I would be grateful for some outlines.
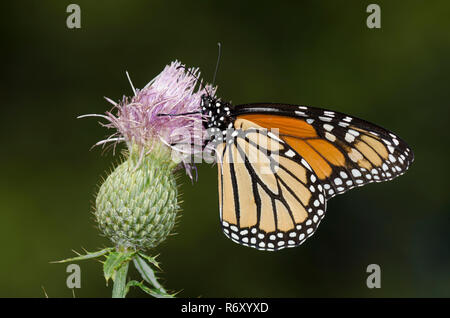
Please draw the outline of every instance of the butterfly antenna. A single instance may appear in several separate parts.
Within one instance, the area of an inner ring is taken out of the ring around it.
[[[214,86],[216,78],[216,76],[218,71],[221,55],[221,43],[219,42],[217,43],[218,47],[218,56],[217,60],[214,74],[212,84],[212,86]]]
[[[158,116],[167,116],[172,117],[183,116],[195,114],[200,114],[201,112],[202,111],[198,111],[194,112],[190,112],[175,114],[168,114],[160,113],[156,115]]]

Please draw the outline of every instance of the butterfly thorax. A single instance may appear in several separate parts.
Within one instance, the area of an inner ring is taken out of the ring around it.
[[[201,98],[201,109],[202,114],[205,118],[203,122],[205,129],[211,129],[215,130],[217,129],[223,132],[225,132],[228,128],[232,128],[233,124],[233,119],[231,113],[232,109],[232,105],[228,102],[224,102],[218,99],[215,99],[205,94]]]

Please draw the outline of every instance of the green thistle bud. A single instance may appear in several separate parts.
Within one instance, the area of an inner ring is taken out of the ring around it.
[[[169,149],[163,145],[155,145],[148,155],[141,157],[137,151],[131,155],[111,173],[100,187],[96,200],[96,208],[95,215],[100,228],[106,237],[110,239],[118,248],[146,249],[155,247],[163,241],[171,231],[175,223],[176,216],[179,209],[176,181],[173,172],[176,165],[171,159]]]

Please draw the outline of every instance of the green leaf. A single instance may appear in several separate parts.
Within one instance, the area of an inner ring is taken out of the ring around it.
[[[106,259],[104,263],[103,269],[106,282],[108,282],[110,278],[112,278],[114,282],[115,278],[116,272],[124,263],[128,263],[131,259],[134,254],[134,253],[112,252],[110,252]]]
[[[153,270],[145,261],[145,260],[138,255],[136,255],[133,260],[133,262],[136,268],[141,275],[143,279],[154,287],[162,293],[166,293],[165,289],[159,283]]]
[[[148,256],[142,253],[139,253],[139,255],[160,270],[161,270],[161,269],[158,262],[157,263],[156,259],[158,255],[154,256],[155,257]]]
[[[130,287],[134,286],[139,288],[148,294],[156,298],[173,298],[174,296],[165,292],[163,293],[157,290],[150,288],[142,283],[134,280],[133,281],[129,281],[126,286],[126,293],[128,293]]]
[[[79,255],[79,256],[72,258],[67,259],[59,261],[54,261],[49,263],[62,263],[78,261],[96,258],[104,255],[113,250],[113,248],[106,248],[96,252],[87,252],[87,250],[85,255],[81,255],[75,251],[74,252]]]

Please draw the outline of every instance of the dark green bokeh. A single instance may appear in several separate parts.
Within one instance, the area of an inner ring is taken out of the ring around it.
[[[223,42],[223,54],[217,80],[220,96],[235,103],[268,101],[294,103],[330,108],[372,121],[397,133],[408,142],[415,153],[416,161],[406,175],[387,183],[365,186],[331,200],[328,205],[328,213],[315,235],[300,247],[273,253],[263,252],[240,246],[225,238],[219,225],[216,168],[204,164],[199,167],[199,181],[193,185],[184,175],[180,178],[184,212],[175,234],[157,249],[164,270],[163,279],[169,289],[182,290],[180,296],[359,297],[450,296],[449,208],[448,183],[449,144],[450,4],[444,1],[377,1],[382,11],[382,29],[370,30],[365,25],[367,1],[303,1],[295,5],[261,1],[245,4],[240,2],[112,1],[77,1],[82,11],[82,29],[66,29],[66,7],[71,1],[10,1],[2,11],[2,112],[0,125],[3,139],[1,160],[2,174],[0,185],[0,240],[2,247],[0,266],[0,296],[43,297],[42,285],[50,297],[71,297],[72,293],[66,286],[66,265],[49,264],[50,261],[72,256],[71,249],[94,249],[110,244],[99,236],[91,213],[93,198],[101,178],[118,159],[108,152],[103,156],[100,148],[89,149],[97,141],[112,133],[98,125],[95,119],[76,120],[77,114],[102,113],[110,108],[103,95],[116,100],[132,93],[124,73],[128,70],[136,86],[142,87],[174,59],[201,68],[206,79],[212,79],[217,53],[216,42]],[[77,297],[109,297],[111,292],[105,285],[99,262],[82,262],[82,288],[76,291]],[[382,289],[371,290],[366,287],[366,265],[378,263],[382,270]],[[142,296],[141,292],[133,292],[131,296]]]

